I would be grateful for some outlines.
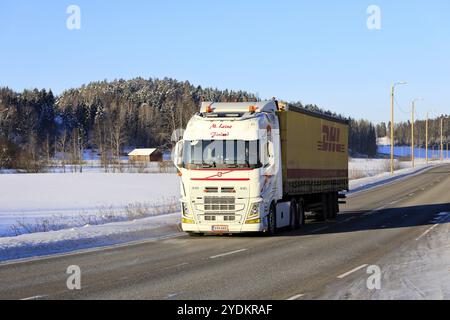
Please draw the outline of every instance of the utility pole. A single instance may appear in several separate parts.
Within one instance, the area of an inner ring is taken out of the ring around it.
[[[426,120],[426,144],[425,142],[426,146],[426,164],[427,166],[429,161],[428,150],[428,120],[429,114],[427,111]]]
[[[394,173],[394,112],[395,92],[395,87],[398,85],[405,85],[408,83],[403,81],[404,82],[398,82],[392,85],[391,90],[391,139],[390,143],[391,147],[391,158],[390,163],[391,175],[395,174]]]
[[[441,150],[440,157],[442,163],[443,161],[443,117],[441,117],[440,130],[440,138]]]
[[[415,101],[414,99],[412,103],[411,122],[411,158],[412,166],[414,169],[415,165],[415,161],[414,148],[414,121],[415,105]]]
[[[417,98],[412,101],[411,123],[411,158],[412,166],[414,169],[415,165],[414,142],[414,135],[415,117],[415,105],[416,101],[424,100],[422,99],[424,98]]]
[[[393,85],[391,89],[391,129],[390,127],[391,133],[391,139],[390,143],[391,147],[391,155],[390,163],[391,175],[395,174],[394,173],[394,97],[395,85]]]

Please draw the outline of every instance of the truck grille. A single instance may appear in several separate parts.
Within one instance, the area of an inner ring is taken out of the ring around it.
[[[234,212],[236,207],[235,204],[235,198],[233,197],[205,197],[204,200],[204,208],[205,212],[214,212],[214,214],[228,214],[231,212],[235,213]]]

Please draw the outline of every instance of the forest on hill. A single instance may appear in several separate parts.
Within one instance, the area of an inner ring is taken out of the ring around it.
[[[175,129],[184,127],[191,116],[197,112],[201,101],[234,102],[257,101],[256,95],[245,91],[233,91],[195,86],[187,81],[183,82],[168,78],[160,79],[149,79],[137,78],[129,80],[123,80],[92,82],[77,88],[69,89],[56,96],[49,90],[42,89],[26,90],[20,93],[7,88],[0,88],[0,168],[24,168],[33,171],[34,165],[42,159],[49,159],[57,153],[61,154],[68,153],[72,162],[81,162],[84,149],[97,150],[103,161],[113,161],[121,155],[125,146],[171,148],[171,134]],[[349,149],[354,153],[376,156],[376,131],[375,125],[365,120],[350,119]],[[315,105],[304,105],[300,102],[293,102],[292,105],[314,111],[339,116],[330,111],[324,110]]]
[[[441,141],[441,119],[443,119],[442,124],[442,128],[443,140],[445,144],[450,141],[450,115],[441,115],[436,118],[428,120],[428,146],[433,147],[440,145]],[[410,146],[412,137],[411,132],[412,128],[411,121],[399,122],[394,125],[394,135],[395,145],[402,146]],[[418,147],[426,147],[426,120],[421,119],[414,121],[414,144]],[[376,125],[377,136],[380,137],[391,136],[390,129],[391,124],[382,122],[382,123]]]

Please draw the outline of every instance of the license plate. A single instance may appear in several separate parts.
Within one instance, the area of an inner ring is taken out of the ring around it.
[[[215,225],[217,226],[212,226],[212,232],[228,232],[229,230],[228,226],[226,225]]]

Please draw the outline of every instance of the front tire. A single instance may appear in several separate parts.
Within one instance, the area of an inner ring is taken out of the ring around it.
[[[291,200],[290,211],[290,229],[293,230],[297,230],[299,227],[299,222],[298,205],[296,200],[294,199]]]
[[[305,212],[305,205],[302,199],[301,198],[298,202],[297,208],[298,222],[299,228],[303,227],[305,224],[306,215]]]

